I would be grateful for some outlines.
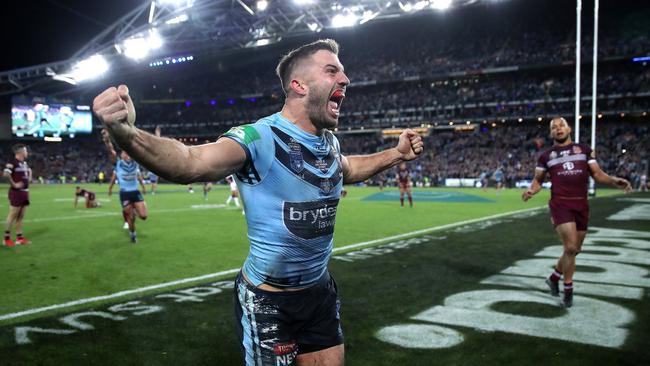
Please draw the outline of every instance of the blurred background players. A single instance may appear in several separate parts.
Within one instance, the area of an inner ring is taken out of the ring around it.
[[[139,165],[134,161],[123,150],[120,154],[120,158],[118,158],[107,131],[103,129],[102,137],[110,159],[115,166],[114,173],[120,187],[120,200],[123,210],[123,216],[128,225],[132,242],[137,243],[135,224],[136,214],[141,219],[145,221],[148,215],[147,207],[142,194],[137,188],[138,180],[142,188],[142,191],[146,193],[146,188],[139,169]],[[109,196],[112,192],[113,181],[109,187]]]
[[[93,192],[84,189],[77,185],[75,193],[74,208],[78,207],[77,206],[79,197],[84,197],[85,201],[85,208],[92,208],[101,207],[100,203],[96,199],[96,194]]]
[[[203,192],[204,200],[207,201],[208,201],[208,193],[211,191],[213,184],[212,182],[204,182],[203,185]]]
[[[151,185],[151,189],[150,190],[152,195],[155,195],[156,189],[157,189],[158,177],[156,174],[151,171],[149,171],[148,174],[148,178]]]
[[[226,177],[226,182],[229,184],[230,188],[230,195],[227,200],[226,202],[226,206],[230,206],[230,203],[234,201],[236,207],[239,208],[241,207],[239,201],[239,192],[238,187],[232,175]]]
[[[14,158],[5,165],[4,174],[10,185],[8,193],[9,205],[9,212],[6,220],[4,236],[4,245],[8,247],[12,247],[16,244],[23,245],[30,243],[23,235],[23,221],[26,210],[29,203],[29,184],[31,180],[31,170],[27,164],[28,151],[26,146],[22,144],[18,144],[13,147]],[[11,227],[15,224],[16,242],[11,241]]]
[[[400,203],[402,208],[404,205],[404,194],[407,194],[410,207],[413,207],[413,202],[411,190],[411,185],[410,172],[407,167],[405,163],[401,163],[397,172],[396,177],[400,191]]]

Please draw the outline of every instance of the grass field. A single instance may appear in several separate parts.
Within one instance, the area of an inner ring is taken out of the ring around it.
[[[650,286],[650,226],[647,219],[609,220],[610,216],[632,206],[649,207],[650,195],[629,195],[640,202],[625,201],[613,191],[602,190],[592,204],[592,226],[646,231],[649,235],[629,232],[608,233],[603,241],[634,236],[631,244],[614,243],[616,256],[605,246],[579,257],[576,306],[568,311],[558,307],[554,299],[537,289],[544,276],[536,274],[538,261],[550,269],[555,260],[542,249],[559,244],[548,220],[546,191],[527,203],[520,202],[520,190],[495,191],[435,189],[417,189],[415,208],[400,208],[393,189],[379,195],[376,188],[349,188],[349,195],[341,201],[335,234],[335,252],[330,267],[341,288],[342,310],[348,365],[515,364],[614,364],[637,365],[650,363],[650,315],[647,290]],[[24,232],[33,244],[14,248],[0,248],[0,364],[30,364],[236,365],[242,363],[233,331],[231,281],[248,252],[244,218],[238,210],[221,207],[229,193],[226,187],[216,187],[204,202],[199,185],[192,196],[183,186],[160,186],[157,196],[146,195],[150,219],[138,222],[138,245],[130,244],[127,231],[123,230],[118,200],[103,193],[107,187],[91,186],[104,206],[93,210],[72,207],[74,186],[33,186]],[[0,210],[6,212],[7,202],[3,201]],[[604,335],[588,337],[583,332]]]

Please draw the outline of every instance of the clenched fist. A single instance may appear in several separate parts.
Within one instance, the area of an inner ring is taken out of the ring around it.
[[[93,102],[93,111],[111,134],[119,140],[123,140],[127,139],[135,133],[135,129],[134,125],[136,117],[135,109],[132,101],[129,95],[129,91],[127,85],[120,85],[118,88],[112,87],[107,89],[95,98]]]
[[[416,159],[423,151],[423,141],[421,136],[416,132],[410,129],[405,129],[399,137],[399,141],[397,147],[398,152],[402,154],[402,158],[404,161],[408,161]]]

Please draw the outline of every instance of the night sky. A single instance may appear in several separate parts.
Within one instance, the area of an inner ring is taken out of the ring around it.
[[[108,26],[146,0],[112,0],[108,1],[86,0],[22,0],[3,3],[3,9],[0,13],[0,43],[2,47],[0,62],[0,71],[4,71],[44,63],[67,59],[94,37]]]

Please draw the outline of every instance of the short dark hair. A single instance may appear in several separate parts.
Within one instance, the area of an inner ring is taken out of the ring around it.
[[[12,150],[14,154],[18,152],[20,150],[24,148],[27,149],[27,146],[25,144],[19,143],[14,145],[13,144]]]
[[[276,68],[276,74],[280,79],[282,87],[286,94],[289,89],[290,77],[293,70],[299,61],[314,54],[318,51],[322,50],[326,50],[338,55],[339,51],[339,45],[334,39],[322,39],[317,41],[304,45],[289,52],[281,58]]]

